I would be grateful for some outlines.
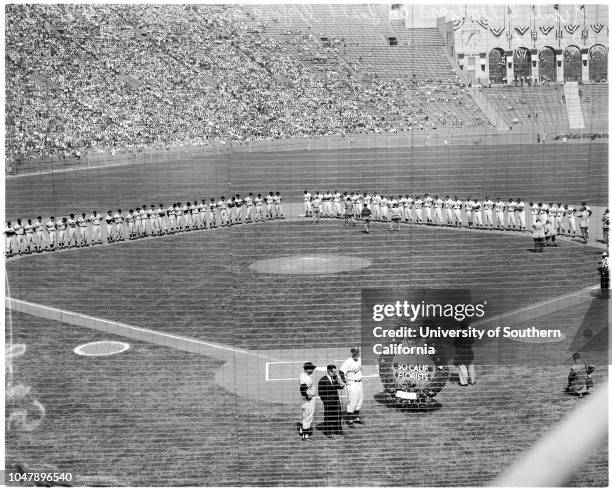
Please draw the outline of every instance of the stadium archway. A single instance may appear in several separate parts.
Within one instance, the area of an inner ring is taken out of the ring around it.
[[[504,78],[506,78],[506,59],[505,54],[503,49],[499,48],[495,48],[490,51],[488,55],[489,59],[488,67],[489,65],[489,81],[492,83],[504,83]]]
[[[527,80],[531,75],[531,53],[529,49],[525,47],[518,47],[514,52],[514,75],[517,80],[521,80],[522,79]]]
[[[608,50],[602,45],[593,45],[589,51],[589,81],[599,82],[604,80],[608,81],[607,70],[607,62]]]
[[[573,45],[569,45],[563,52],[564,74],[564,81],[568,81],[572,82],[577,81],[581,81],[582,77],[582,73],[581,52],[579,48]]]
[[[556,82],[557,78],[556,57],[554,49],[548,46],[544,46],[540,51],[538,55],[539,63],[539,74],[540,80],[547,80],[552,82]]]

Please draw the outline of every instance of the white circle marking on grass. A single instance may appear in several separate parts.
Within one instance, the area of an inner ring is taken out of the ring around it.
[[[77,346],[74,350],[75,354],[82,356],[108,356],[120,353],[127,350],[131,347],[128,343],[116,341],[96,341]]]

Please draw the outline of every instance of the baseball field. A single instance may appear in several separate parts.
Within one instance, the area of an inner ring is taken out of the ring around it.
[[[303,190],[376,191],[387,194],[430,194],[551,200],[574,204],[584,200],[594,207],[607,204],[607,145],[595,143],[568,145],[477,146],[355,150],[331,152],[223,153],[208,161],[186,160],[9,178],[6,182],[8,219],[133,208],[137,206],[249,193],[281,192],[285,200],[286,219],[15,258],[6,261],[7,295],[14,301],[6,311],[7,345],[20,346],[8,360],[12,383],[31,387],[26,397],[7,404],[7,416],[6,469],[17,464],[74,473],[81,480],[123,486],[233,486],[486,486],[583,401],[563,394],[571,353],[578,350],[588,353],[596,385],[607,383],[608,301],[598,297],[596,266],[604,244],[568,238],[536,255],[530,234],[402,225],[399,232],[389,233],[385,224],[374,224],[369,235],[332,218],[316,224],[300,215]],[[513,313],[512,328],[560,329],[564,337],[553,342],[513,342],[513,358],[477,367],[477,385],[462,388],[454,375],[437,397],[436,411],[405,412],[387,404],[374,366],[365,366],[364,426],[349,430],[341,439],[329,440],[321,434],[322,406],[317,402],[314,437],[306,443],[296,436],[300,415],[297,377],[305,360],[320,365],[348,358],[350,347],[360,345],[360,300],[361,288],[469,288],[473,298],[486,299],[498,314]],[[574,476],[571,486],[605,486],[608,482],[607,444]],[[128,343],[128,350],[106,356],[80,356],[74,349],[87,343],[108,340]],[[296,268],[288,274],[257,271],[255,262],[287,258]],[[326,273],[325,261],[338,257],[355,267]],[[311,261],[322,268],[313,273]]]

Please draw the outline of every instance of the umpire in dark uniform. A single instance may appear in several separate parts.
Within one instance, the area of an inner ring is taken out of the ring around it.
[[[318,381],[318,392],[324,406],[324,434],[331,438],[334,435],[343,435],[342,426],[342,409],[339,396],[338,391],[344,388],[344,385],[339,381],[336,366],[332,364],[327,366],[327,374]]]

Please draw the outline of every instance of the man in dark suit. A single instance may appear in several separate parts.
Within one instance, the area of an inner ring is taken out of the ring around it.
[[[324,434],[331,438],[334,435],[343,435],[342,426],[342,409],[339,396],[337,392],[345,387],[339,380],[335,365],[327,365],[327,374],[318,381],[318,392],[324,406]]]

